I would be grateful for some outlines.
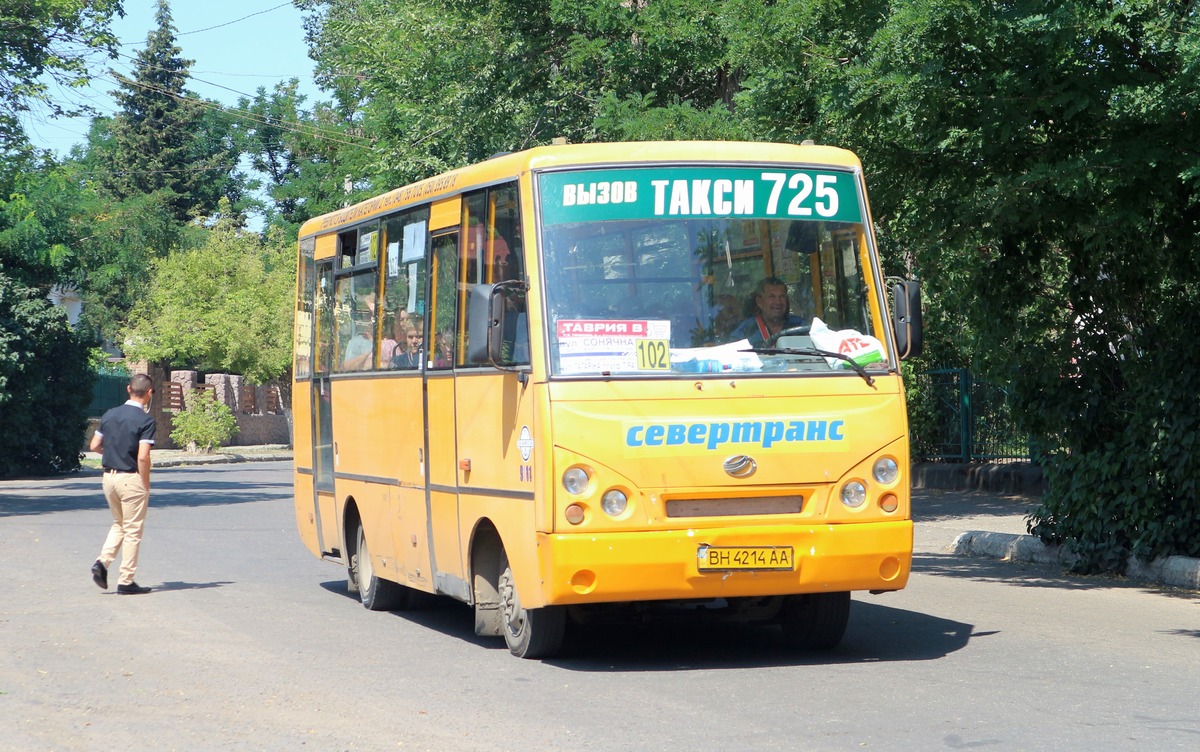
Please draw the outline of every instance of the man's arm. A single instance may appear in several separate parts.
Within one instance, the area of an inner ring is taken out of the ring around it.
[[[90,451],[94,452],[98,452],[102,451],[103,441],[102,435],[98,430],[93,433],[90,444]]]
[[[138,471],[145,489],[148,494],[150,487],[150,476],[151,460],[150,456],[152,444],[148,442],[140,442],[138,451],[137,462]]]

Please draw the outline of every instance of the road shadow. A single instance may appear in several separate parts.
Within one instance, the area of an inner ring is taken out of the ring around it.
[[[913,573],[965,579],[981,582],[997,583],[1024,588],[1047,588],[1077,591],[1103,589],[1133,590],[1200,602],[1200,592],[1151,584],[1117,575],[1103,574],[1089,575],[1070,572],[1060,565],[1001,560],[983,557],[973,557],[950,553],[918,553],[913,555]]]
[[[751,668],[755,667],[821,665],[936,660],[965,647],[971,638],[989,636],[995,632],[974,633],[972,625],[922,613],[853,599],[849,626],[840,647],[830,651],[802,652],[787,645],[778,626],[736,624],[694,619],[659,623],[588,626],[568,623],[566,644],[560,655],[544,662],[575,672],[639,672]],[[507,650],[502,638],[475,636],[472,607],[449,598],[427,597],[419,608],[390,612],[397,618],[486,649]],[[357,594],[349,591],[344,580],[321,583],[323,589],[358,602]]]
[[[638,625],[599,628],[570,625],[565,653],[547,663],[578,672],[641,672],[736,669],[771,667],[925,661],[938,659],[966,647],[970,639],[995,633],[974,633],[972,625],[914,611],[854,600],[846,634],[838,648],[827,651],[800,651],[787,644],[778,626],[691,622]]]
[[[194,507],[285,499],[290,501],[293,497],[293,486],[290,480],[247,481],[246,477],[277,473],[282,465],[290,469],[290,462],[230,465],[212,465],[163,468],[153,470],[151,480],[151,508]],[[0,517],[6,517],[94,509],[107,510],[100,473],[42,480],[0,481]],[[223,473],[236,472],[241,476],[239,480],[223,480]]]
[[[232,581],[221,581],[202,583],[195,583],[180,581],[171,581],[162,583],[155,588],[156,591],[180,591],[189,590],[212,589],[234,584]]]
[[[472,607],[448,597],[417,593],[417,604],[409,609],[388,612],[394,616],[454,638],[485,648],[505,648],[504,640],[494,637],[485,637],[474,634],[474,619]],[[358,594],[350,590],[345,579],[320,583],[320,587],[331,593],[341,596],[362,607]]]
[[[932,522],[957,519],[964,517],[998,517],[1027,516],[1040,506],[1038,498],[1015,495],[999,495],[994,493],[919,489],[912,489],[912,514],[914,522]]]

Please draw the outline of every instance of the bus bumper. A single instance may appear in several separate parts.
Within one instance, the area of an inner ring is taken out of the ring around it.
[[[704,599],[864,590],[897,590],[905,587],[911,567],[913,532],[911,520],[868,523],[747,527],[719,530],[693,529],[592,534],[538,534],[543,605],[556,605],[676,599]],[[732,550],[789,548],[793,551],[792,571],[734,570],[701,571],[707,546]]]

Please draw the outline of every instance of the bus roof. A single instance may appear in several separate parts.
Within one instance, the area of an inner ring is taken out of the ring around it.
[[[838,147],[807,144],[802,145],[750,142],[669,141],[665,142],[632,142],[549,145],[498,156],[395,189],[345,208],[308,220],[298,231],[301,238],[328,232],[387,214],[408,206],[457,194],[475,187],[515,177],[529,171],[571,166],[668,163],[776,163],[829,165],[861,170],[861,162],[852,152]]]

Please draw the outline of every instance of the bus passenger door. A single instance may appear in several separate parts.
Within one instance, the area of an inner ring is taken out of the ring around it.
[[[456,226],[452,231],[432,235],[431,293],[429,314],[426,318],[426,391],[425,408],[428,484],[428,518],[431,562],[437,591],[462,599],[470,596],[461,555],[458,504],[458,462],[455,432],[455,377],[453,369],[455,357],[458,305],[458,234]]]
[[[315,354],[311,387],[313,439],[314,502],[318,544],[323,555],[339,553],[339,531],[334,493],[334,467],[330,379],[334,354],[334,297],[333,258],[317,261],[316,287],[314,299],[315,332],[314,337]]]

